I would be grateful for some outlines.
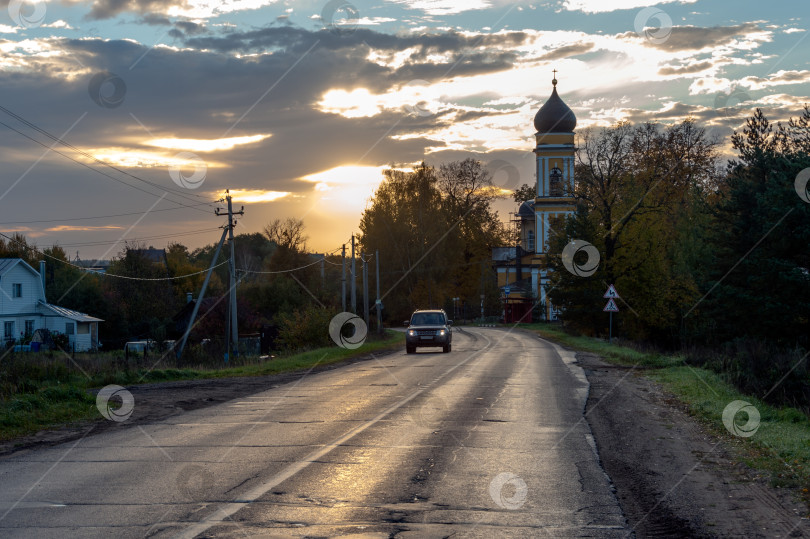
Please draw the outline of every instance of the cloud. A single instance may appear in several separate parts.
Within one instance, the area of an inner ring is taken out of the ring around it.
[[[54,28],[70,30],[76,29],[73,27],[64,20],[60,19],[51,23],[43,24],[42,27],[47,28]]]
[[[739,25],[727,26],[701,27],[691,26],[674,26],[671,30],[670,36],[661,42],[644,40],[649,46],[668,51],[700,50],[710,48],[716,48],[733,42],[736,38],[741,37],[754,41],[769,41],[773,32],[761,30],[756,23],[747,23]],[[635,32],[624,34],[624,36],[636,36]]]
[[[193,19],[206,19],[233,12],[247,10],[253,10],[276,3],[277,0],[232,0],[228,2],[216,2],[208,0],[94,0],[88,18],[96,20],[110,19],[127,12],[132,12],[148,16],[163,15],[174,17],[185,17]]]
[[[487,9],[492,6],[488,0],[390,0],[391,2],[403,5],[410,9],[424,11],[426,14],[434,16],[444,16],[462,13],[466,11]]]
[[[710,69],[715,65],[709,61],[703,61],[701,62],[697,62],[689,65],[681,66],[666,66],[659,69],[658,73],[665,76],[691,74],[696,73]]]
[[[243,203],[276,199],[272,212],[280,217],[306,215],[308,227],[321,222],[325,237],[336,232],[334,211],[353,226],[386,163],[418,162],[428,156],[435,162],[467,156],[528,155],[525,183],[531,181],[534,114],[551,92],[551,68],[558,68],[559,94],[575,111],[581,126],[609,124],[617,120],[675,122],[689,116],[723,136],[743,123],[755,101],[730,106],[727,114],[716,109],[714,93],[730,87],[740,69],[752,88],[792,83],[808,84],[801,68],[764,77],[765,70],[741,69],[753,63],[766,34],[755,25],[736,24],[728,30],[705,29],[705,49],[652,47],[637,35],[561,30],[529,30],[488,33],[449,31],[386,33],[360,27],[350,34],[278,25],[244,30],[218,24],[206,24],[206,34],[189,25],[174,47],[138,43],[132,39],[0,38],[0,79],[7,106],[57,135],[67,132],[73,145],[108,159],[154,184],[155,188],[90,162],[85,163],[158,195],[135,191],[50,152],[9,196],[38,201],[38,212],[65,216],[64,203],[80,191],[86,207],[116,207],[110,213],[146,211],[167,188],[177,188],[166,167],[180,150],[219,152],[209,161],[203,194],[238,189]],[[170,195],[160,203],[161,219],[142,221],[140,236],[211,225],[212,209],[179,207]],[[6,131],[0,154],[6,177],[19,177],[41,155],[44,148]],[[95,72],[114,72],[125,81],[127,90],[121,105],[114,109],[101,108],[88,96],[88,85]],[[267,214],[248,206],[240,224],[252,231],[266,225]],[[775,96],[766,112],[773,121],[784,119],[789,105]],[[355,184],[336,180],[345,167],[359,167]],[[7,208],[9,220],[25,220],[25,204]],[[685,89],[697,75],[701,91],[687,94]]]
[[[239,145],[250,144],[262,141],[272,136],[268,134],[259,134],[255,135],[214,139],[207,140],[203,139],[192,139],[170,138],[154,139],[145,141],[144,144],[151,146],[168,149],[185,150],[195,152],[208,152],[230,150]]]
[[[288,196],[292,193],[288,192],[271,191],[258,189],[231,189],[230,194],[234,202],[255,203],[260,203],[271,202]]]
[[[538,60],[555,60],[586,53],[594,49],[594,42],[587,42],[585,43],[578,43],[559,47],[541,56]]]
[[[570,11],[581,11],[587,13],[601,13],[614,11],[640,8],[675,2],[682,4],[691,4],[698,0],[664,0],[663,2],[654,0],[565,0],[562,5],[563,8]]]
[[[124,12],[134,12],[144,14],[164,13],[166,8],[173,4],[180,6],[185,4],[185,0],[95,0],[88,15],[89,19],[107,19],[112,18]]]
[[[790,71],[781,70],[768,77],[758,77],[752,76],[746,77],[738,81],[739,85],[755,90],[781,85],[800,84],[810,82],[810,70],[788,70]]]
[[[50,232],[58,232],[81,231],[89,231],[108,230],[121,229],[124,227],[113,225],[92,226],[82,225],[84,226],[70,225],[60,225],[54,227],[46,228],[45,231]]]

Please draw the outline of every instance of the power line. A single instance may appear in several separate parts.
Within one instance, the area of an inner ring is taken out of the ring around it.
[[[243,269],[239,268],[236,270],[244,273],[261,274],[276,274],[287,273],[307,268],[320,263],[324,260],[329,263],[334,264],[326,260],[325,256],[323,257],[325,258],[316,260],[309,264],[295,268],[283,270],[271,271],[259,271]],[[342,248],[342,246],[322,254],[326,255],[334,253]],[[334,265],[340,265],[339,263]]]
[[[142,182],[156,188],[191,201],[198,204],[202,195],[193,195],[198,198],[192,198],[184,193],[174,190],[144,179],[97,158],[90,154],[41,129],[18,116],[4,107],[0,106],[0,111],[4,112],[16,118],[23,123],[44,134],[49,138],[100,164],[108,167],[134,179]],[[133,185],[80,161],[65,153],[60,151],[13,127],[4,122],[0,122],[0,124],[37,144],[46,148],[78,164],[105,176],[124,185],[153,196],[157,196],[155,193]],[[170,201],[174,203],[186,207],[195,207],[188,204],[184,204],[175,200]],[[217,202],[217,200],[206,203],[211,204]]]
[[[136,215],[143,215],[143,211],[118,214],[97,216],[78,217],[58,219],[40,220],[18,221],[0,222],[0,225],[38,224],[41,223],[54,223],[101,219],[110,218],[124,217]],[[184,206],[152,210],[151,213],[163,212],[168,211],[173,211],[189,207],[184,205]],[[198,206],[202,206],[211,205],[211,202],[205,202],[195,205]]]
[[[148,240],[159,239],[200,234],[211,232],[219,229],[218,227],[212,228],[178,233],[148,236],[137,238],[128,238],[123,241],[130,243],[135,243]],[[114,241],[107,241],[85,242],[74,243],[54,244],[50,247],[75,247],[88,246],[109,245],[113,245],[121,242],[123,240],[118,240]]]
[[[184,198],[191,200],[194,199],[185,192],[170,189],[166,189],[162,186],[139,177],[115,166],[94,156],[41,128],[17,114],[0,105],[0,110],[10,116],[27,126],[46,136],[52,140],[61,144],[100,164],[108,167],[134,179],[148,184],[157,188],[166,190]],[[191,194],[199,201],[201,195]]]
[[[1,236],[12,242],[23,245],[27,249],[35,252],[46,258],[59,262],[63,264],[94,275],[124,279],[128,280],[145,281],[164,281],[177,280],[201,274],[209,271],[206,269],[192,273],[179,276],[174,276],[155,278],[137,277],[113,274],[105,272],[104,273],[83,267],[50,255],[35,247],[30,246],[5,234],[0,232]],[[217,268],[229,262],[227,260],[212,267]]]

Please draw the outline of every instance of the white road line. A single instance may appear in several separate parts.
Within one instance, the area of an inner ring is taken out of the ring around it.
[[[485,336],[477,333],[487,341],[486,346],[470,355],[467,359],[453,366],[428,386],[423,387],[388,408],[372,419],[308,455],[301,460],[290,465],[268,480],[251,489],[237,500],[227,503],[201,521],[193,525],[182,532],[176,537],[186,539],[192,539],[228,518],[264,495],[274,487],[297,474],[336,448],[380,421],[418,396],[429,389],[433,384],[467,363],[479,354],[487,350],[492,342]]]

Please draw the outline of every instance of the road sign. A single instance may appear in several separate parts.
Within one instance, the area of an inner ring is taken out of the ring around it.
[[[613,298],[610,298],[607,303],[603,310],[603,311],[608,312],[618,312],[619,310]]]
[[[610,284],[608,289],[603,296],[603,298],[611,298],[616,299],[620,297],[615,288],[613,284]]]
[[[507,286],[503,288],[505,295],[509,295],[511,291],[511,288],[508,286]]]

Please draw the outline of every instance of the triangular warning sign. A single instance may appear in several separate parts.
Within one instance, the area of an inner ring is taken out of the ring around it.
[[[613,284],[610,284],[608,289],[603,296],[605,298],[618,298],[620,297],[615,288]]]
[[[603,311],[608,312],[618,312],[619,310],[613,298],[610,298],[603,310]]]

